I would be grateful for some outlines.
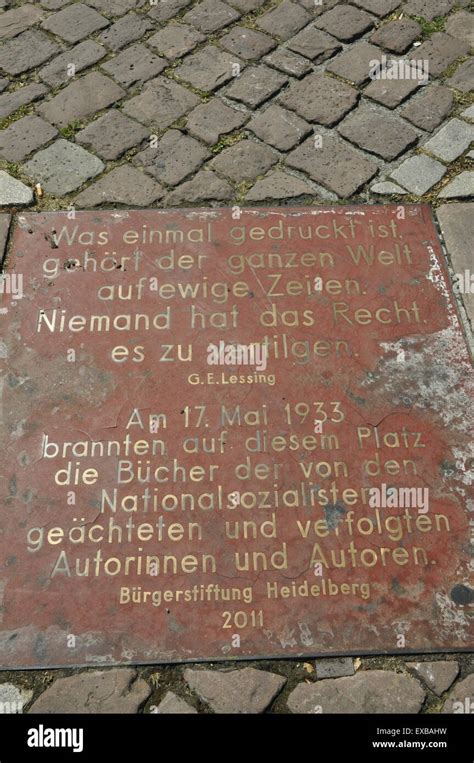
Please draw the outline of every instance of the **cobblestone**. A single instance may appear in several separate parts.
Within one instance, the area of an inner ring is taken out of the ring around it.
[[[391,174],[391,178],[411,192],[420,196],[424,194],[440,181],[446,172],[445,166],[439,162],[425,155],[418,155],[407,159],[395,170]]]
[[[248,667],[239,670],[235,670],[226,672],[194,669],[186,668],[184,675],[186,682],[216,713],[261,713],[267,708],[286,682],[284,677],[270,672],[257,670]]]
[[[5,40],[14,37],[27,29],[38,21],[42,20],[46,15],[43,10],[30,3],[24,5],[7,11],[2,15],[0,29],[0,40]]]
[[[283,48],[279,48],[264,59],[264,62],[285,73],[299,78],[303,77],[305,74],[311,71],[311,66],[309,62],[300,56],[296,55],[289,50]]]
[[[0,206],[28,206],[33,203],[33,192],[30,188],[18,180],[10,176],[7,172],[0,170]]]
[[[35,183],[40,182],[46,191],[57,196],[63,196],[80,187],[84,182],[101,173],[105,167],[102,161],[79,146],[63,139],[59,139],[50,146],[36,153],[24,166],[24,171]]]
[[[226,201],[232,199],[234,195],[233,189],[231,185],[211,171],[206,169],[198,172],[191,180],[187,181],[180,185],[167,195],[165,202],[170,205],[180,204],[184,202],[203,203],[214,201]]]
[[[360,36],[374,25],[374,17],[362,10],[349,5],[339,5],[320,16],[315,22],[317,27],[323,29],[331,35],[344,42],[349,42]]]
[[[431,85],[422,89],[421,93],[411,100],[400,110],[400,115],[418,127],[431,133],[450,113],[453,105],[453,95],[450,89],[441,85]]]
[[[96,153],[103,159],[114,160],[120,157],[124,152],[140,143],[149,136],[149,130],[143,126],[116,110],[111,110],[79,132],[75,136],[76,141]]]
[[[297,198],[303,196],[311,196],[313,193],[313,188],[306,182],[280,170],[271,171],[262,179],[257,181],[247,194],[245,198],[247,202],[267,201],[274,201]]]
[[[312,129],[310,125],[295,114],[282,108],[278,105],[272,104],[268,109],[253,117],[247,126],[254,134],[264,142],[282,151],[287,151],[292,148],[304,138]]]
[[[420,24],[413,19],[406,18],[393,20],[377,29],[370,37],[371,42],[384,48],[391,52],[400,54],[405,52],[410,48],[414,41],[418,40],[422,31]]]
[[[460,198],[464,198],[466,199],[474,197],[474,171],[465,171],[457,176],[440,192],[439,197],[445,199]]]
[[[202,32],[208,34],[224,28],[233,22],[239,19],[241,14],[230,6],[218,0],[204,0],[204,2],[198,4],[184,16],[184,21],[194,26]]]
[[[387,160],[392,160],[396,158],[408,148],[416,143],[418,136],[414,129],[396,115],[377,110],[365,104],[361,104],[358,109],[350,113],[346,119],[338,126],[338,130],[343,136],[363,149],[379,156]]]
[[[54,34],[64,40],[70,43],[77,43],[93,33],[108,26],[110,22],[95,10],[82,3],[75,3],[48,17],[42,24],[42,28]]]
[[[154,28],[150,20],[142,15],[130,12],[117,21],[99,36],[99,41],[107,47],[114,51],[119,50],[127,45],[140,39],[149,31]]]
[[[169,130],[158,142],[156,148],[150,147],[139,153],[132,159],[133,163],[143,166],[145,170],[161,183],[174,186],[180,183],[199,168],[209,155],[208,151],[199,142],[177,130]]]
[[[159,77],[147,84],[143,92],[124,103],[123,111],[132,117],[146,124],[155,124],[160,129],[165,129],[189,111],[200,102],[199,98],[181,85],[163,77]]]
[[[453,118],[446,124],[431,138],[423,145],[423,149],[445,162],[450,162],[455,160],[468,149],[470,144],[474,139],[474,126],[456,118]]]
[[[168,65],[165,59],[155,55],[143,44],[138,43],[129,47],[110,60],[102,65],[103,70],[112,77],[119,84],[124,87],[130,87],[138,84],[142,84],[147,81],[160,74]]]
[[[354,45],[336,57],[327,67],[327,71],[335,74],[355,84],[361,85],[369,80],[369,76],[372,60],[381,60],[383,54],[381,50],[373,45],[364,41]]]
[[[47,93],[47,88],[40,84],[31,84],[23,87],[11,93],[3,93],[0,97],[0,119],[4,119],[14,113],[20,108],[37,100]]]
[[[310,59],[315,63],[320,63],[331,57],[342,49],[341,44],[333,37],[311,25],[305,28],[294,37],[287,42],[288,48]]]
[[[240,66],[242,62],[234,56],[220,50],[212,45],[208,45],[197,52],[188,56],[183,63],[175,69],[176,76],[199,90],[211,92],[217,89],[233,78],[233,64],[238,63]]]
[[[350,86],[324,74],[314,73],[297,83],[293,83],[280,99],[281,104],[296,112],[305,119],[322,125],[331,126],[340,121],[357,103],[359,96],[358,92]]]
[[[408,55],[408,59],[427,60],[429,64],[429,72],[430,76],[437,76],[443,73],[450,65],[469,52],[469,46],[466,44],[442,32],[432,34],[431,38],[418,47]]]
[[[117,204],[128,207],[132,206],[145,207],[153,204],[164,196],[164,189],[154,180],[143,172],[129,165],[123,165],[114,169],[102,177],[79,194],[76,198],[76,203],[79,207],[88,208],[96,207],[102,204]]]
[[[20,74],[36,67],[44,63],[54,55],[60,51],[59,45],[42,32],[36,29],[26,31],[13,39],[6,42],[0,46],[0,67],[8,74],[15,75]]]
[[[44,145],[54,138],[57,133],[56,129],[38,117],[34,116],[26,116],[21,119],[16,121],[7,129],[0,133],[0,157],[8,161],[17,163],[21,161],[32,152]]]
[[[226,96],[235,100],[243,103],[251,108],[255,108],[260,105],[270,97],[279,91],[287,81],[287,77],[278,72],[263,65],[259,65],[258,67],[254,66],[247,68],[240,77],[236,78],[230,87],[226,90]]]
[[[281,4],[258,18],[256,22],[257,26],[262,30],[283,40],[287,40],[291,37],[303,27],[311,21],[311,16],[300,6],[290,0],[284,0]]]
[[[205,41],[206,37],[190,25],[182,24],[176,24],[164,28],[147,40],[147,44],[152,47],[157,49],[160,54],[171,60],[181,57],[195,48],[197,44]]]
[[[247,113],[237,110],[225,104],[219,99],[213,99],[207,103],[201,104],[194,109],[188,116],[187,123],[187,128],[190,134],[211,145],[216,144],[221,136],[231,132],[242,126],[248,120],[249,116]]]
[[[459,666],[457,662],[453,661],[438,661],[436,662],[408,662],[407,667],[415,673],[427,686],[431,691],[440,696],[450,687],[456,678],[459,672]]]
[[[75,80],[50,100],[38,107],[38,112],[44,119],[57,126],[64,127],[72,122],[84,119],[102,109],[115,103],[125,95],[125,91],[111,80],[98,72],[91,72],[82,78]]]
[[[70,64],[74,66],[74,76],[103,58],[107,53],[106,49],[93,40],[85,40],[66,52],[61,54],[56,57],[39,71],[39,77],[48,84],[53,87],[66,83],[71,77],[71,73]]]
[[[249,180],[253,180],[258,176],[264,174],[271,166],[277,162],[278,156],[273,150],[268,147],[249,140],[243,140],[238,143],[222,151],[211,163],[211,167],[219,173],[228,177],[235,182],[239,182]]]

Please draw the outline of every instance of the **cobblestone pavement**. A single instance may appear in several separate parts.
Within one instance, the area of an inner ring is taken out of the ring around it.
[[[0,1],[0,179],[0,207],[9,212],[29,206],[36,210],[99,207],[151,207],[277,203],[371,203],[389,200],[433,202],[452,266],[457,273],[472,267],[472,241],[474,236],[473,169],[474,106],[472,102],[474,15],[468,12],[469,0],[202,0],[43,0],[39,2]],[[0,702],[18,702],[26,712],[298,712],[398,712],[427,713],[472,712],[474,697],[474,662],[469,654],[248,662],[232,664],[45,671],[14,671],[0,674]],[[373,61],[384,57],[429,62],[429,81],[370,77]],[[474,321],[474,295],[464,295],[468,313]]]

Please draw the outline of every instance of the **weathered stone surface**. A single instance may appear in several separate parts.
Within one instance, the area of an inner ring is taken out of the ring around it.
[[[197,714],[197,710],[190,705],[185,701],[172,692],[168,691],[156,709],[156,714]]]
[[[428,687],[430,689],[440,697],[452,684],[459,672],[459,666],[457,662],[453,661],[438,661],[434,662],[408,662],[406,666],[420,677]]]
[[[406,52],[413,42],[420,38],[422,30],[420,24],[413,19],[407,18],[396,19],[385,24],[378,28],[370,37],[371,42],[384,48],[389,51],[400,54]]]
[[[197,52],[186,57],[183,63],[175,69],[175,74],[180,78],[194,87],[200,90],[210,92],[220,87],[233,78],[233,72],[232,67],[233,63],[242,63],[235,57],[225,52],[212,45],[207,45]]]
[[[63,196],[78,188],[87,180],[99,174],[104,168],[102,161],[82,148],[64,139],[59,139],[50,146],[39,152],[24,165],[23,169],[33,182],[40,182],[46,191],[57,196]]]
[[[150,82],[140,94],[129,100],[124,104],[123,111],[132,117],[146,124],[155,124],[161,129],[168,127],[200,102],[199,98],[182,86],[164,77],[159,77]]]
[[[204,33],[208,34],[221,29],[227,26],[240,18],[240,13],[230,6],[218,0],[205,0],[192,8],[184,17],[184,21],[192,25]]]
[[[151,18],[159,22],[163,22],[172,18],[191,3],[191,0],[161,0],[156,6],[152,7],[148,14]]]
[[[66,4],[70,3],[70,0],[41,0],[41,4],[45,9],[50,10],[58,10],[65,6]]]
[[[79,42],[93,33],[108,26],[110,22],[95,10],[82,3],[75,3],[61,10],[57,13],[51,15],[42,23],[42,27],[46,30],[60,37],[64,40],[70,43],[74,43]]]
[[[279,48],[264,58],[264,62],[273,67],[287,74],[300,78],[310,71],[311,71],[311,66],[309,62],[300,56],[296,55],[292,52],[280,46]]]
[[[153,54],[145,45],[138,43],[129,47],[110,60],[103,64],[102,68],[120,84],[125,87],[130,87],[139,83],[141,84],[159,74],[166,68],[168,64],[166,60]]]
[[[54,55],[60,51],[60,47],[42,32],[38,30],[28,30],[11,40],[0,46],[0,68],[4,69],[8,74],[15,75],[20,74],[36,67],[44,63]]]
[[[179,184],[189,175],[195,172],[209,155],[207,149],[194,139],[185,135],[178,130],[168,130],[159,141],[156,148],[147,148],[133,158],[133,163],[144,167],[146,171],[159,181],[172,186]]]
[[[350,86],[324,74],[312,73],[299,82],[293,83],[280,99],[280,103],[288,108],[297,112],[300,116],[309,121],[328,126],[332,126],[341,120],[357,103],[359,96],[358,92]]]
[[[322,148],[316,150],[312,136],[291,153],[286,160],[288,165],[305,172],[314,180],[340,197],[346,198],[354,193],[374,176],[378,169],[377,165],[344,141],[338,140],[331,135],[324,135],[322,141]]]
[[[455,273],[462,274],[467,270],[472,271],[472,243],[474,239],[474,203],[463,203],[459,202],[455,204],[445,204],[437,208],[436,213],[450,259]],[[462,293],[462,298],[472,326],[474,324],[474,293]]]
[[[168,25],[147,40],[147,45],[157,49],[159,53],[171,60],[181,57],[192,50],[198,44],[205,41],[206,37],[190,25],[184,24]]]
[[[33,194],[32,190],[21,182],[14,178],[4,171],[0,169],[0,206],[27,206],[33,203]]]
[[[445,31],[450,35],[474,47],[474,14],[464,11],[460,11],[446,19]]]
[[[267,0],[231,0],[228,4],[240,11],[242,14],[246,14],[261,7]]]
[[[351,46],[345,51],[337,56],[327,65],[326,70],[335,74],[353,83],[360,85],[368,81],[372,60],[381,60],[383,54],[381,50],[373,45],[364,41]]]
[[[228,51],[245,60],[255,60],[260,58],[271,50],[276,46],[276,42],[269,36],[260,32],[244,27],[236,26],[219,40],[220,45]]]
[[[360,147],[387,160],[394,159],[417,142],[418,136],[414,129],[394,114],[388,114],[376,111],[364,102],[354,111],[350,113],[338,127],[339,132],[346,138]]]
[[[226,96],[233,99],[241,102],[251,108],[255,108],[260,105],[271,96],[280,90],[287,81],[287,77],[263,65],[248,67],[230,86],[226,92]]]
[[[20,162],[30,153],[47,143],[57,134],[57,130],[49,124],[45,122],[40,118],[35,116],[27,116],[15,122],[6,129],[0,132],[0,156],[8,161],[15,162]]]
[[[181,184],[167,195],[164,202],[168,205],[180,204],[184,202],[193,202],[224,201],[232,199],[234,195],[234,191],[228,182],[220,178],[210,170],[205,169],[199,172],[190,180]]]
[[[211,670],[198,670],[187,668],[184,673],[185,680],[192,689],[217,713],[261,713],[269,706],[286,682],[286,678],[277,674],[250,668],[245,668],[228,672]]]
[[[450,693],[445,703],[441,712],[444,714],[458,713],[456,714],[465,713],[472,714],[472,709],[474,702],[474,673],[472,673],[463,680],[457,683],[456,685]]]
[[[136,146],[149,136],[149,130],[120,112],[116,110],[111,110],[75,135],[76,142],[86,146],[102,158],[108,160],[115,160],[130,148]]]
[[[76,198],[76,203],[79,207],[90,208],[96,207],[102,204],[117,204],[129,206],[147,207],[163,197],[164,189],[150,177],[143,172],[129,165],[125,164],[109,172],[79,194]]]
[[[461,113],[461,116],[465,119],[467,119],[474,120],[474,105],[469,107]]]
[[[258,175],[262,175],[274,164],[278,161],[278,155],[270,148],[249,140],[243,140],[238,143],[222,151],[211,163],[211,167],[220,173],[228,177],[236,182],[255,179]]]
[[[329,658],[316,660],[316,674],[318,679],[338,678],[345,676],[352,676],[355,672],[352,657],[341,657],[339,658]]]
[[[345,42],[349,42],[360,36],[374,25],[374,17],[364,11],[348,5],[340,5],[328,11],[316,19],[315,23],[318,28],[323,29],[338,39]]]
[[[217,143],[221,135],[229,133],[246,123],[250,115],[237,109],[232,108],[216,97],[209,102],[198,105],[188,116],[186,127],[189,133],[210,145]]]
[[[446,167],[439,162],[425,155],[417,155],[407,159],[395,170],[391,174],[391,178],[417,196],[421,196],[440,181],[446,172]]]
[[[425,693],[418,682],[413,678],[390,671],[373,670],[358,672],[355,676],[318,681],[313,684],[299,684],[288,697],[288,708],[295,713],[331,713],[335,714],[344,713],[358,714],[371,713],[375,714],[390,713],[419,713],[425,698]]]
[[[295,114],[286,110],[276,104],[272,104],[268,109],[255,115],[249,123],[248,128],[263,141],[282,151],[286,151],[292,148],[304,138],[312,129],[310,125]]]
[[[429,152],[438,158],[446,162],[452,162],[467,150],[470,144],[474,139],[474,126],[456,118],[454,118],[447,123],[431,138],[427,142],[423,144],[423,149]]]
[[[418,47],[408,55],[408,59],[424,60],[428,60],[430,76],[438,76],[444,72],[451,64],[469,52],[469,46],[466,44],[442,32],[436,32],[428,40]]]
[[[422,91],[407,103],[400,112],[401,116],[420,128],[430,132],[434,130],[444,119],[450,113],[453,103],[453,95],[450,89],[441,85],[431,85],[422,89]]]
[[[381,182],[374,184],[371,188],[371,192],[380,195],[391,195],[395,194],[402,195],[406,195],[408,191],[394,183],[386,181],[388,182]]]
[[[335,38],[323,31],[318,29],[313,25],[308,25],[287,43],[288,48],[310,59],[315,63],[320,63],[326,60],[342,49],[341,45]]]
[[[406,14],[420,16],[430,21],[436,17],[446,15],[455,6],[455,0],[409,0],[404,9]]]
[[[5,78],[0,78],[0,93],[4,91],[9,85],[9,80]]]
[[[44,18],[45,12],[31,3],[27,3],[19,7],[7,11],[2,14],[0,26],[0,39],[4,40],[12,38],[29,28],[40,20]]]
[[[2,712],[18,713],[23,712],[24,708],[32,698],[33,694],[32,690],[21,688],[9,682],[0,684],[0,708],[8,707],[8,710],[3,709]],[[0,248],[0,263],[1,261],[3,252]],[[7,217],[5,214],[1,217]]]
[[[354,4],[367,11],[381,17],[386,16],[400,6],[402,0],[353,0]]]
[[[64,127],[76,120],[82,120],[98,111],[107,107],[118,101],[125,95],[125,91],[109,78],[97,72],[92,72],[83,77],[74,81],[56,95],[53,99],[40,105],[37,110],[46,120],[57,126]]]
[[[11,215],[6,213],[1,213],[0,216],[0,266],[6,254],[8,238],[9,231],[11,222]],[[5,357],[1,353],[0,351],[0,357]]]
[[[474,198],[474,171],[466,171],[455,177],[440,193],[439,198]]]
[[[256,21],[256,25],[262,30],[283,40],[287,40],[299,31],[300,29],[311,21],[311,16],[300,6],[289,0],[284,0],[278,6],[259,17]]]
[[[131,10],[144,6],[146,1],[148,4],[150,0],[87,0],[88,4],[100,12],[104,12],[109,14],[112,16],[119,16]]]
[[[53,87],[66,83],[71,78],[70,69],[70,64],[74,64],[75,72],[74,76],[103,58],[107,52],[105,48],[97,43],[93,40],[86,40],[56,57],[48,64],[39,71],[39,77]]]
[[[45,690],[29,709],[29,714],[44,713],[54,714],[58,713],[71,714],[84,713],[88,714],[109,713],[136,713],[141,704],[150,696],[151,690],[144,680],[136,678],[135,670],[127,668],[104,671],[85,672],[63,678],[56,679],[52,685]]]
[[[279,170],[269,172],[263,179],[257,181],[246,195],[246,201],[252,201],[279,200],[293,198],[297,198],[306,195],[314,195],[314,191],[310,185],[299,178],[293,176]]]
[[[131,12],[122,17],[100,35],[99,41],[107,47],[114,51],[119,50],[130,43],[140,39],[150,30],[153,29],[153,25],[149,19],[145,16]]]
[[[453,76],[446,80],[446,84],[462,92],[468,92],[474,88],[474,61],[471,57],[471,59],[461,64],[458,68]]]
[[[5,93],[0,96],[0,119],[3,119],[16,111],[21,107],[41,98],[47,92],[47,88],[43,85],[37,84],[31,84],[20,88],[12,93]]]
[[[393,109],[410,96],[414,91],[420,87],[420,81],[413,79],[405,79],[393,80],[375,79],[363,90],[365,95],[389,108]]]

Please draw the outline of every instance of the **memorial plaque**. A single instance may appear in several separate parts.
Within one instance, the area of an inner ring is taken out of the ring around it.
[[[165,662],[331,654],[460,651],[473,647],[469,616],[473,598],[469,577],[469,552],[472,545],[472,364],[429,206],[389,205],[364,207],[121,211],[29,214],[17,216],[1,294],[1,358],[0,663],[2,668]]]

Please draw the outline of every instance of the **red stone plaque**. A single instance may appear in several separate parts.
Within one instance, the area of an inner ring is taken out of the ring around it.
[[[2,359],[0,588],[1,596],[0,662],[3,668],[316,655],[468,650],[472,645],[468,556],[472,534],[467,513],[472,506],[472,372],[469,353],[428,206],[131,211],[27,214],[16,219],[3,289],[0,346]]]

